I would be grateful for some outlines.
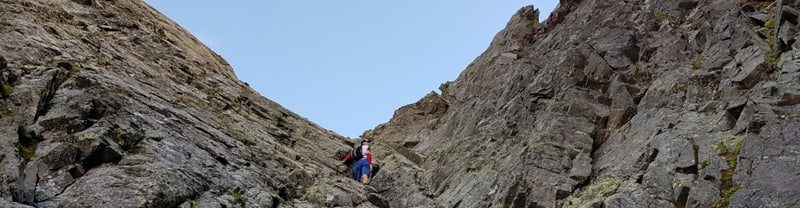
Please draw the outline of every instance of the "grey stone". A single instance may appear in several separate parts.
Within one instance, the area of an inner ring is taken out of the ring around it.
[[[797,28],[789,22],[783,22],[785,23],[781,24],[778,30],[778,36],[777,34],[779,41],[783,44],[788,45],[793,42],[793,41],[795,37],[790,36],[798,32]]]
[[[577,181],[583,181],[587,179],[591,174],[592,173],[591,166],[591,162],[592,158],[585,154],[579,154],[573,161],[572,167],[569,173],[569,177],[576,180]]]
[[[720,199],[720,194],[718,189],[718,185],[709,181],[705,180],[700,180],[692,187],[688,195],[688,200],[686,204],[686,207],[692,208],[711,207]]]
[[[800,125],[796,122],[778,122],[766,125],[758,135],[754,134],[746,138],[735,173],[734,182],[740,185],[741,189],[733,194],[730,203],[732,207],[740,207],[759,206],[765,204],[772,206],[794,206],[800,202],[797,191],[793,187],[798,187],[798,175],[800,169],[797,165],[800,160],[800,141],[796,138],[800,138]]]
[[[765,61],[765,55],[757,46],[751,46],[740,51],[735,57],[732,71],[737,71],[731,79],[733,83],[740,84],[744,88],[748,89],[755,85],[757,82],[761,81],[763,77],[769,68],[762,67]]]
[[[759,12],[758,13],[754,13],[749,15],[750,19],[756,22],[756,24],[760,25],[764,25],[764,24],[767,20],[769,16],[768,14]]]
[[[613,81],[611,85],[609,90],[610,92],[609,96],[611,100],[610,111],[608,122],[609,127],[614,128],[620,127],[629,121],[632,116],[636,114],[636,105],[633,98],[625,87],[619,78]]]
[[[638,61],[639,49],[637,42],[631,31],[623,30],[613,29],[601,35],[601,38],[594,44],[593,48],[601,54],[609,66],[615,69],[625,69],[630,65]]]

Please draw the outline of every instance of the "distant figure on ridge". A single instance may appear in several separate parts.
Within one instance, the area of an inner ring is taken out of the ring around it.
[[[359,181],[363,184],[368,184],[371,173],[370,171],[373,169],[372,154],[369,147],[370,140],[366,138],[360,141],[360,145],[345,155],[341,162],[346,165],[353,164],[353,178],[357,181]]]

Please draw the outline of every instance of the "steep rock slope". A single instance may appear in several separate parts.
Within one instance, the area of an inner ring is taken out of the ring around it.
[[[396,207],[800,207],[800,125],[800,48],[797,42],[800,1],[698,0],[657,1],[637,0],[563,0],[555,12],[543,23],[539,23],[538,12],[531,7],[522,8],[495,38],[487,50],[454,81],[441,85],[441,94],[431,93],[416,103],[398,109],[390,121],[364,134],[375,139],[378,158],[383,164],[382,174],[376,177],[373,186]]]
[[[28,206],[49,207],[285,207],[351,206],[370,207],[383,204],[379,196],[368,194],[365,188],[346,178],[332,156],[335,151],[349,145],[343,138],[319,127],[262,97],[236,78],[230,66],[184,30],[140,0],[34,0],[28,1],[0,0],[0,83],[2,90],[0,107],[0,207]]]

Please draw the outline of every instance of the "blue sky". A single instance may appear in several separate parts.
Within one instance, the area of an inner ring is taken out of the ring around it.
[[[177,22],[226,59],[233,67],[238,77],[266,97],[322,126],[345,136],[356,137],[364,131],[389,120],[397,108],[415,102],[429,92],[436,91],[441,83],[452,80],[488,46],[493,36],[503,28],[511,16],[521,7],[532,4],[541,10],[540,20],[544,20],[557,4],[557,0],[517,0],[499,1],[477,0],[436,0],[375,1],[363,0],[341,1],[306,0],[264,1],[201,1],[145,0],[151,5]]]

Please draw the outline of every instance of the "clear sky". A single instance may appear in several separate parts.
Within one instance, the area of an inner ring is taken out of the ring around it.
[[[397,108],[415,102],[426,94],[437,89],[441,83],[455,79],[464,68],[486,49],[494,35],[504,27],[511,16],[521,7],[532,4],[541,11],[540,20],[544,21],[558,0],[510,0],[500,1],[478,0],[418,0],[386,1],[364,0],[334,1],[326,0],[208,1],[146,0],[151,5],[177,22],[226,59],[233,67],[238,77],[266,97],[326,128],[345,136],[356,137],[364,131],[389,120]]]

